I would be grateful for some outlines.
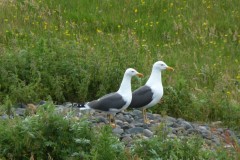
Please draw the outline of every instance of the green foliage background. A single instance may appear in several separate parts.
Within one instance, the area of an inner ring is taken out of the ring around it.
[[[36,102],[49,96],[57,103],[68,101],[82,102],[91,100],[110,92],[116,91],[126,68],[132,67],[143,73],[146,77],[141,80],[132,79],[133,89],[143,85],[151,72],[152,65],[155,61],[162,60],[176,69],[173,73],[163,72],[163,84],[165,88],[164,103],[154,107],[153,111],[157,113],[166,113],[173,116],[198,121],[220,120],[233,127],[240,126],[240,98],[239,94],[240,76],[240,15],[239,10],[240,2],[236,0],[225,1],[209,0],[192,1],[154,0],[136,0],[132,1],[126,0],[119,1],[107,0],[74,0],[70,1],[60,0],[49,1],[45,0],[11,0],[7,1],[0,1],[0,17],[1,21],[0,30],[0,103],[4,104],[9,98],[12,103],[24,102],[22,103]]]

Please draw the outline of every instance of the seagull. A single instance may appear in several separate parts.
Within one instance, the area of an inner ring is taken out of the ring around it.
[[[111,93],[104,96],[96,100],[94,100],[85,104],[84,104],[79,107],[84,107],[79,110],[92,109],[96,111],[106,112],[109,120],[109,123],[113,128],[116,127],[115,120],[114,118],[115,114],[125,109],[130,105],[132,98],[131,82],[131,78],[134,76],[143,77],[143,74],[139,72],[132,68],[128,68],[125,72],[124,76],[121,83],[119,90],[116,92]]]
[[[143,119],[144,119],[144,123],[149,124],[150,122],[147,117],[146,113],[146,109],[151,107],[159,103],[163,95],[163,89],[161,77],[161,71],[166,70],[166,69],[169,70],[173,71],[174,70],[173,68],[168,66],[167,64],[162,61],[158,61],[153,64],[151,75],[145,85],[139,88],[132,93],[132,100],[129,106],[129,108],[131,108],[142,109]]]

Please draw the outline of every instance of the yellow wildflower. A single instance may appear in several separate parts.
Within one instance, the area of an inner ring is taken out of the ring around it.
[[[98,32],[96,33],[104,33],[99,29],[95,30]]]

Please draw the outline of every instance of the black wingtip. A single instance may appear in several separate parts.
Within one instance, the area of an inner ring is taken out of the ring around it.
[[[84,108],[85,106],[85,104],[83,103],[78,103],[73,106],[79,108]]]

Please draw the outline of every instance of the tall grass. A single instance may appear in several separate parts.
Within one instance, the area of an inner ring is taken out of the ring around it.
[[[13,103],[20,102],[35,102],[46,97],[51,96],[53,100],[59,103],[66,101],[75,101],[79,102],[91,100],[109,92],[117,90],[125,69],[132,66],[145,74],[145,78],[140,81],[133,79],[133,89],[137,88],[147,80],[153,63],[158,60],[162,60],[176,69],[174,73],[163,72],[163,83],[165,87],[164,104],[155,107],[154,111],[159,113],[164,110],[170,115],[182,117],[193,120],[207,121],[212,120],[221,120],[232,126],[240,126],[239,121],[240,103],[239,94],[240,72],[239,64],[240,24],[239,1],[233,0],[227,2],[211,0],[193,1],[152,0],[148,1],[120,1],[74,0],[70,2],[61,0],[52,1],[40,0],[31,0],[21,1],[12,0],[0,2],[0,17],[1,21],[0,32],[0,103],[4,103],[7,95]]]
[[[56,112],[53,104],[49,102],[39,107],[36,115],[24,117],[24,118],[17,117],[13,119],[0,120],[0,159],[13,159],[17,160],[40,159],[45,159],[49,160],[53,159],[66,160],[64,159],[75,160],[123,160],[146,159],[172,159],[176,160],[181,159],[237,159],[239,158],[239,153],[233,149],[227,149],[223,147],[208,148],[203,140],[197,137],[193,137],[184,139],[178,138],[173,139],[168,137],[162,126],[156,129],[157,133],[153,138],[147,140],[145,139],[138,138],[132,142],[132,146],[130,148],[126,148],[123,143],[119,141],[119,138],[113,135],[111,127],[106,125],[102,126],[94,126],[84,119],[76,119],[73,114],[68,113],[66,117]]]

